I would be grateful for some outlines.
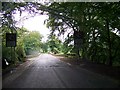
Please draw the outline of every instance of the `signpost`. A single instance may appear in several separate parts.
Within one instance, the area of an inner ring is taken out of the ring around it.
[[[6,33],[6,47],[16,47],[16,33]]]
[[[11,61],[12,59],[12,47],[14,47],[14,60],[15,58],[15,52],[16,42],[17,38],[16,33],[6,33],[6,47],[11,47]]]

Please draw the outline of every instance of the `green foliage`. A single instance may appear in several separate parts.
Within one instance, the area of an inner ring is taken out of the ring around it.
[[[60,53],[62,52],[66,54],[67,53],[74,52],[78,55],[79,55],[79,53],[82,58],[87,58],[94,62],[107,64],[110,65],[116,65],[114,64],[120,65],[120,60],[119,62],[120,54],[119,48],[120,42],[120,4],[118,3],[113,2],[99,3],[91,3],[83,2],[85,3],[79,2],[71,2],[58,2],[60,3],[53,2],[53,3],[45,5],[43,5],[39,3],[3,3],[4,7],[2,11],[5,12],[3,19],[3,24],[8,26],[9,27],[4,26],[4,30],[3,33],[7,32],[6,31],[6,29],[9,33],[14,26],[14,23],[11,16],[15,9],[18,9],[21,13],[22,11],[23,10],[19,7],[23,7],[30,11],[35,11],[31,8],[27,8],[30,6],[34,7],[37,6],[37,9],[40,10],[48,12],[49,17],[47,21],[47,27],[51,30],[51,34],[47,43],[47,45],[42,44],[37,41],[41,41],[37,39],[34,38],[40,38],[38,37],[40,36],[36,34],[32,36],[36,36],[33,38],[26,34],[25,35],[26,38],[21,38],[24,37],[21,33],[19,37],[20,38],[22,42],[22,39],[24,43],[25,44],[21,45],[21,49],[24,48],[26,54],[28,50],[32,50],[36,48],[36,49],[40,47],[44,48],[43,52],[50,51],[56,53]],[[61,44],[56,36],[54,36],[55,32],[59,31],[58,37],[59,35],[64,34],[70,29],[72,29],[73,33],[65,40],[64,44]],[[3,35],[3,40],[5,43],[5,35]],[[74,45],[70,45],[71,42],[74,42]],[[77,41],[77,36],[79,36],[78,40]],[[79,33],[74,33],[77,31]]]
[[[20,61],[24,61],[24,59],[26,56],[26,54],[24,48],[23,40],[21,39],[22,40],[19,39],[17,43],[16,52],[18,56],[18,58]]]
[[[2,59],[4,60],[5,59],[11,64],[12,63],[13,65],[16,61],[13,60],[16,59],[17,61],[16,55],[15,57],[16,53],[15,51],[14,53],[14,49],[10,47],[6,47],[6,33],[10,33],[11,29],[5,25],[4,24],[1,28],[2,32]]]
[[[33,51],[39,51],[40,49],[42,36],[38,33],[40,32],[34,31],[33,32],[29,32],[25,34],[23,41],[24,42],[24,46],[26,54],[30,54],[32,50]]]
[[[42,51],[41,52],[45,53],[50,52],[49,49],[48,42],[45,42],[40,45],[42,46],[40,46]]]
[[[114,2],[108,3],[76,3],[65,2],[67,3],[61,2],[63,3],[52,3],[48,6],[49,10],[48,9],[49,14],[49,18],[47,21],[47,26],[52,30],[52,34],[53,34],[57,31],[55,30],[59,31],[60,34],[64,34],[64,33],[68,28],[72,28],[74,32],[74,36],[70,39],[74,41],[74,45],[75,51],[78,55],[80,51],[80,53],[82,58],[88,58],[94,62],[107,64],[110,65],[111,65],[117,62],[120,64],[118,57],[119,58],[120,58],[118,54],[120,51],[118,50],[119,48],[120,38],[118,32],[120,33],[120,18],[119,14],[120,10],[120,6],[119,3],[112,3]],[[74,37],[79,35],[80,32],[79,40],[76,41],[76,37]],[[69,42],[64,46],[68,47]],[[66,52],[64,53],[66,53],[71,49],[65,50]],[[117,33],[114,33],[115,30],[117,30]],[[79,33],[75,33],[76,30]]]
[[[17,32],[17,47],[16,45],[15,50],[14,52],[14,48],[8,47],[6,47],[6,33],[10,33],[11,29],[8,27],[4,25],[4,26],[1,27],[2,33],[2,57],[3,61],[4,59],[8,59],[6,60],[11,64],[15,64],[20,61],[25,61],[26,54],[32,54],[28,52],[30,51],[28,50],[35,51],[40,49],[40,48],[42,36],[38,33],[40,32],[33,31],[35,32],[30,32],[28,31],[24,28],[18,29]]]
[[[54,35],[50,36],[49,35],[49,40],[47,41],[48,47],[49,47],[51,52],[56,54],[57,53],[61,52],[60,51],[61,41]]]

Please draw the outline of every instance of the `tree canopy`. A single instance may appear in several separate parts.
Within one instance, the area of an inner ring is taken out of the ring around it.
[[[12,14],[17,8],[22,14],[22,11],[27,10],[31,13],[47,14],[50,17],[44,22],[48,25],[47,26],[51,31],[51,35],[55,36],[54,35],[56,31],[59,31],[58,37],[66,32],[70,29],[72,30],[68,35],[68,36],[65,40],[64,44],[68,47],[70,51],[76,53],[76,56],[83,58],[86,58],[94,62],[108,64],[108,65],[119,64],[120,62],[119,57],[120,59],[120,50],[119,52],[120,46],[119,48],[120,42],[120,4],[115,2],[105,2],[101,3],[95,2],[87,3],[89,2],[52,2],[44,4],[31,2],[27,2],[25,3],[2,3],[3,5],[2,14],[3,12],[3,23],[2,21],[3,26],[6,25],[10,27],[8,28],[12,28],[16,29],[15,28],[14,22],[15,23],[14,19],[12,19]],[[56,47],[57,43],[57,41],[54,42],[54,38],[48,41],[50,42],[52,46]],[[74,43],[73,47],[69,47],[70,42],[74,42]]]
[[[72,28],[74,32],[72,36],[74,43],[74,49],[75,53],[79,56],[79,55],[84,58],[88,58],[94,62],[103,63],[111,65],[118,60],[115,59],[118,58],[119,58],[119,49],[120,39],[119,35],[120,31],[120,12],[120,7],[119,3],[113,3],[115,2],[107,3],[86,3],[76,2],[72,3],[68,2],[62,2],[58,3],[54,2],[55,3],[52,3],[48,6],[46,6],[47,9],[45,10],[48,10],[49,19],[47,21],[47,26],[50,28],[52,33],[50,34],[53,34],[56,30],[59,31],[59,34],[63,34],[69,29],[67,28]]]

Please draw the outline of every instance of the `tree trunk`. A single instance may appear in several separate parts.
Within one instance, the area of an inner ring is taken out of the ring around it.
[[[81,57],[79,53],[81,48],[82,48],[83,40],[83,32],[81,31],[74,31],[74,48],[76,53],[78,57]]]
[[[93,29],[93,44],[92,42],[93,46],[93,51],[92,55],[93,53],[93,58],[96,63],[99,63],[99,61],[96,57],[97,52],[96,54],[97,50],[95,37],[95,29]]]
[[[80,47],[79,42],[79,38],[77,37],[78,35],[77,31],[74,31],[74,50],[77,55],[77,57],[80,57],[79,52]]]
[[[111,41],[110,36],[109,23],[107,19],[106,20],[106,27],[108,35],[108,50],[109,56],[108,61],[108,65],[112,66],[112,59],[111,46]]]

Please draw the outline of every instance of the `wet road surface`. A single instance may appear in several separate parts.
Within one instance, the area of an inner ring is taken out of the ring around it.
[[[33,58],[33,60],[27,64],[23,66],[19,67],[11,74],[5,78],[3,80],[3,88],[114,88],[118,87],[118,83],[114,80],[108,77],[100,75],[96,73],[94,73],[90,71],[86,70],[76,66],[73,66],[69,64],[59,60],[59,59],[54,56],[53,56],[49,54],[41,54],[40,56]]]

